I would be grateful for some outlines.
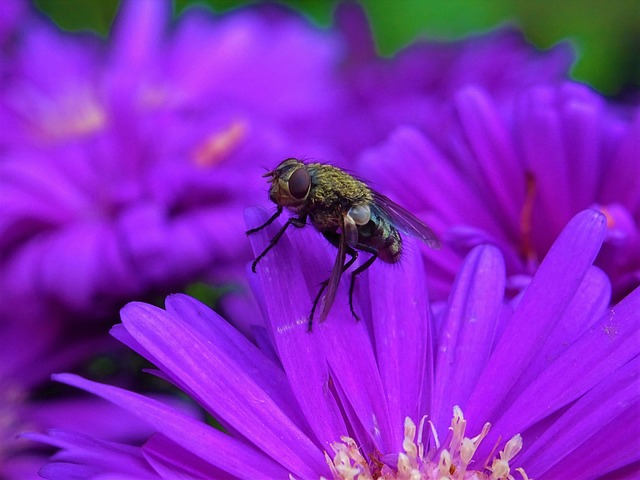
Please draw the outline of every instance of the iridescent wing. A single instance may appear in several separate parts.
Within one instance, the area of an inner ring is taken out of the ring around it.
[[[347,245],[347,236],[345,233],[345,228],[346,222],[344,218],[339,240],[337,257],[333,267],[325,295],[322,297],[321,304],[321,309],[319,321],[323,322],[326,318],[334,302],[342,273],[346,257]]]
[[[373,203],[370,207],[373,212],[379,216],[383,217],[387,220],[400,231],[411,236],[419,239],[433,249],[440,249],[440,243],[434,232],[423,222],[411,213],[385,196],[372,190],[373,198]]]

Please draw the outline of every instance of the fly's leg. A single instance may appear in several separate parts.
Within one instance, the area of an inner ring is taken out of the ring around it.
[[[263,229],[268,226],[275,221],[275,219],[279,217],[283,211],[283,207],[279,205],[278,204],[276,213],[269,218],[264,224],[256,228],[251,229],[245,232],[247,236],[248,235],[255,233]]]
[[[330,279],[326,279],[325,281],[321,282],[319,290],[313,302],[308,322],[308,331],[311,331],[313,322],[314,314],[320,299],[322,298],[322,295],[329,283]],[[346,262],[342,268],[342,274],[357,260],[358,256],[358,252],[350,247],[345,252],[351,256],[348,262]]]
[[[354,292],[356,276],[362,273],[370,267],[378,257],[378,251],[374,248],[367,245],[362,244],[358,244],[357,247],[359,249],[371,253],[372,256],[365,261],[365,262],[352,272],[349,290],[349,303],[350,311],[357,322],[361,318],[357,315],[353,306],[353,292]]]
[[[276,234],[271,240],[263,252],[259,254],[253,262],[251,266],[253,273],[256,273],[256,267],[259,261],[274,247],[290,225],[294,225],[295,227],[300,228],[304,227],[306,223],[306,217],[301,218],[299,217],[290,217],[280,230]],[[252,233],[263,228],[274,220],[276,216],[275,215],[269,219],[265,225],[249,231],[248,234]]]

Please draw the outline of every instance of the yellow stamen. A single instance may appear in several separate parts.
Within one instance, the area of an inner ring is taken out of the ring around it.
[[[600,206],[599,211],[605,216],[607,224],[607,228],[610,229],[614,228],[616,225],[616,221],[614,217],[609,210],[609,209],[603,206]]]
[[[227,128],[222,131],[215,132],[205,139],[203,143],[197,147],[193,155],[196,164],[203,167],[209,167],[218,163],[233,151],[240,143],[244,138],[247,132],[247,126],[245,122],[239,121],[233,121]]]

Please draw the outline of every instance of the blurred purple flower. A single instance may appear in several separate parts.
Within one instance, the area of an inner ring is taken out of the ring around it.
[[[26,13],[28,7],[27,3],[21,0],[5,0],[0,5],[0,51],[10,48],[7,44],[11,41],[23,17]],[[0,66],[0,72],[4,69]]]
[[[367,20],[361,8],[354,4],[341,6],[337,12],[337,22],[346,40],[347,55],[340,70],[339,82],[348,90],[342,107],[334,120],[322,126],[331,130],[325,135],[338,145],[341,151],[349,158],[358,155],[363,148],[370,147],[382,141],[399,125],[410,125],[432,132],[441,132],[443,112],[455,93],[461,88],[472,85],[486,89],[492,98],[499,100],[511,98],[524,88],[541,83],[555,83],[567,78],[574,55],[568,44],[560,45],[542,53],[525,40],[522,34],[514,29],[502,28],[487,34],[480,34],[453,42],[443,42],[418,40],[391,58],[382,58],[377,54]]]
[[[399,127],[386,143],[363,154],[358,168],[376,185],[381,185],[398,202],[424,218],[447,240],[452,249],[426,253],[431,266],[433,293],[442,298],[448,291],[463,254],[479,243],[490,243],[499,247],[505,258],[509,283],[517,292],[533,273],[562,228],[573,215],[584,208],[596,208],[606,214],[608,227],[605,243],[596,262],[612,279],[615,299],[619,299],[640,284],[640,181],[640,161],[640,110],[610,106],[601,97],[582,85],[567,83],[560,86],[538,86],[524,91],[511,101],[494,101],[489,93],[477,87],[464,88],[455,94],[452,109],[438,133],[426,133],[410,127]]]
[[[99,317],[117,310],[125,301],[172,290],[216,272],[235,267],[243,277],[244,262],[251,256],[244,238],[243,209],[264,199],[263,170],[297,150],[321,154],[325,150],[306,141],[298,123],[310,117],[317,118],[330,106],[333,93],[330,78],[340,50],[336,41],[295,16],[278,11],[243,11],[216,20],[201,11],[188,11],[169,32],[170,5],[169,1],[137,0],[123,3],[107,46],[96,38],[66,35],[35,18],[30,18],[12,55],[10,73],[0,98],[3,130],[12,134],[1,136],[0,264],[1,316],[9,316],[19,304],[23,315],[48,318],[54,313],[78,317]]]
[[[263,169],[291,154],[292,148],[324,152],[303,138],[302,119],[321,115],[333,96],[329,81],[340,50],[337,42],[295,16],[272,10],[245,11],[218,20],[201,11],[189,11],[169,30],[170,1],[133,0],[123,3],[108,43],[92,36],[64,34],[32,12],[24,2],[3,2],[0,13],[0,122],[0,361],[0,477],[23,479],[34,468],[27,442],[14,439],[19,431],[80,426],[93,434],[126,427],[140,434],[133,424],[101,407],[82,408],[83,399],[40,399],[38,395],[53,371],[70,370],[105,350],[88,347],[83,336],[103,333],[94,325],[63,325],[70,320],[111,319],[126,301],[175,290],[198,279],[241,278],[251,250],[244,238],[243,208],[264,199]]]
[[[467,478],[475,471],[479,478],[504,478],[518,465],[531,478],[634,478],[640,464],[638,373],[640,346],[640,289],[610,308],[610,284],[605,274],[592,265],[606,234],[606,218],[592,209],[575,215],[550,249],[523,295],[504,303],[505,265],[497,247],[477,246],[465,259],[448,301],[435,307],[435,319],[428,306],[423,265],[411,247],[399,267],[376,263],[358,284],[356,302],[365,320],[356,323],[349,313],[344,284],[327,321],[307,332],[307,315],[319,281],[329,272],[335,252],[313,229],[290,231],[260,263],[254,286],[266,317],[267,330],[255,346],[211,310],[182,294],[166,298],[166,310],[140,303],[129,304],[122,312],[122,324],[113,328],[113,335],[157,365],[156,374],[183,389],[224,426],[225,433],[138,394],[64,373],[55,378],[108,399],[150,423],[158,431],[141,448],[104,442],[71,433],[56,432],[31,437],[63,448],[54,461],[41,471],[46,479],[89,478],[103,474],[113,478],[288,478],[355,478]],[[278,222],[251,237],[254,252],[261,252],[278,228]],[[257,209],[247,211],[248,228],[263,224],[268,213]]]

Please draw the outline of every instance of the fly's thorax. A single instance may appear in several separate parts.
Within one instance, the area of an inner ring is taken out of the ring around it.
[[[316,208],[324,208],[333,210],[338,214],[345,215],[355,204],[361,204],[365,205],[370,204],[373,200],[371,191],[367,185],[340,169],[332,166],[316,163],[307,164],[307,170],[311,177],[311,188],[309,192],[309,198],[311,207]]]

